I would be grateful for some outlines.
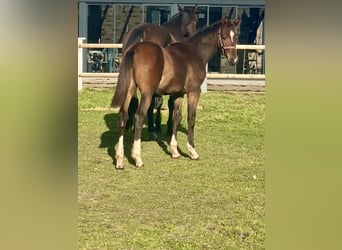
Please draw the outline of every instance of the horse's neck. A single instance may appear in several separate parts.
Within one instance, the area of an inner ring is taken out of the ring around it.
[[[183,37],[182,35],[181,26],[181,22],[180,18],[176,17],[175,17],[168,22],[161,25],[163,27],[168,30],[171,35],[172,35],[176,42],[177,41],[181,41],[183,40],[182,37]]]
[[[207,64],[213,57],[217,52],[218,50],[218,40],[217,31],[214,30],[202,36],[198,36],[194,38],[191,38],[189,42],[190,46],[189,47],[195,51],[193,52],[200,56],[204,64]]]

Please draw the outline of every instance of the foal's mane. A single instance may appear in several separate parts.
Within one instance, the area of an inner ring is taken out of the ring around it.
[[[180,21],[179,16],[180,18],[180,13],[178,13],[176,14],[170,18],[167,22],[161,25],[161,26],[174,23],[177,22],[179,22]]]
[[[214,23],[209,26],[206,26],[204,27],[200,30],[195,33],[191,36],[190,36],[189,40],[194,40],[198,38],[199,37],[201,37],[213,32],[217,30],[221,23],[221,20],[218,21]]]

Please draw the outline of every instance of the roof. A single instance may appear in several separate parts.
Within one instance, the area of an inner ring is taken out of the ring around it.
[[[223,6],[231,5],[234,6],[265,6],[265,0],[139,0],[132,0],[128,1],[120,0],[78,0],[78,2],[83,2],[89,4],[127,4],[131,5],[136,4],[173,4],[178,3],[183,5],[190,4],[207,5],[214,6],[212,5]]]

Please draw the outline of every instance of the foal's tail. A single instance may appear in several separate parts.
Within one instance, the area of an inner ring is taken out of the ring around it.
[[[127,96],[131,81],[132,82],[133,82],[132,77],[132,70],[134,51],[128,50],[124,55],[122,59],[122,61],[120,65],[118,81],[116,88],[115,93],[112,99],[111,106],[112,107],[116,107],[121,106],[124,102]]]

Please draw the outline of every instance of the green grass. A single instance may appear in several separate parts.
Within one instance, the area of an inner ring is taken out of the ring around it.
[[[133,140],[131,131],[125,134],[125,170],[121,171],[115,170],[113,163],[114,147],[118,140],[117,119],[117,110],[109,108],[113,90],[84,89],[79,94],[79,161],[78,165],[79,241],[79,249],[264,249],[265,233],[265,146],[264,142],[265,122],[265,95],[253,93],[209,92],[201,96],[198,109],[195,130],[195,146],[201,158],[197,161],[190,160],[186,147],[186,110],[184,109],[182,123],[177,137],[182,158],[175,160],[170,157],[169,139],[162,134],[158,142],[148,140],[147,127],[143,128],[142,143],[142,154],[145,166],[137,170],[129,156]],[[163,110],[163,132],[166,131],[167,110]],[[164,107],[168,103],[165,96]]]

